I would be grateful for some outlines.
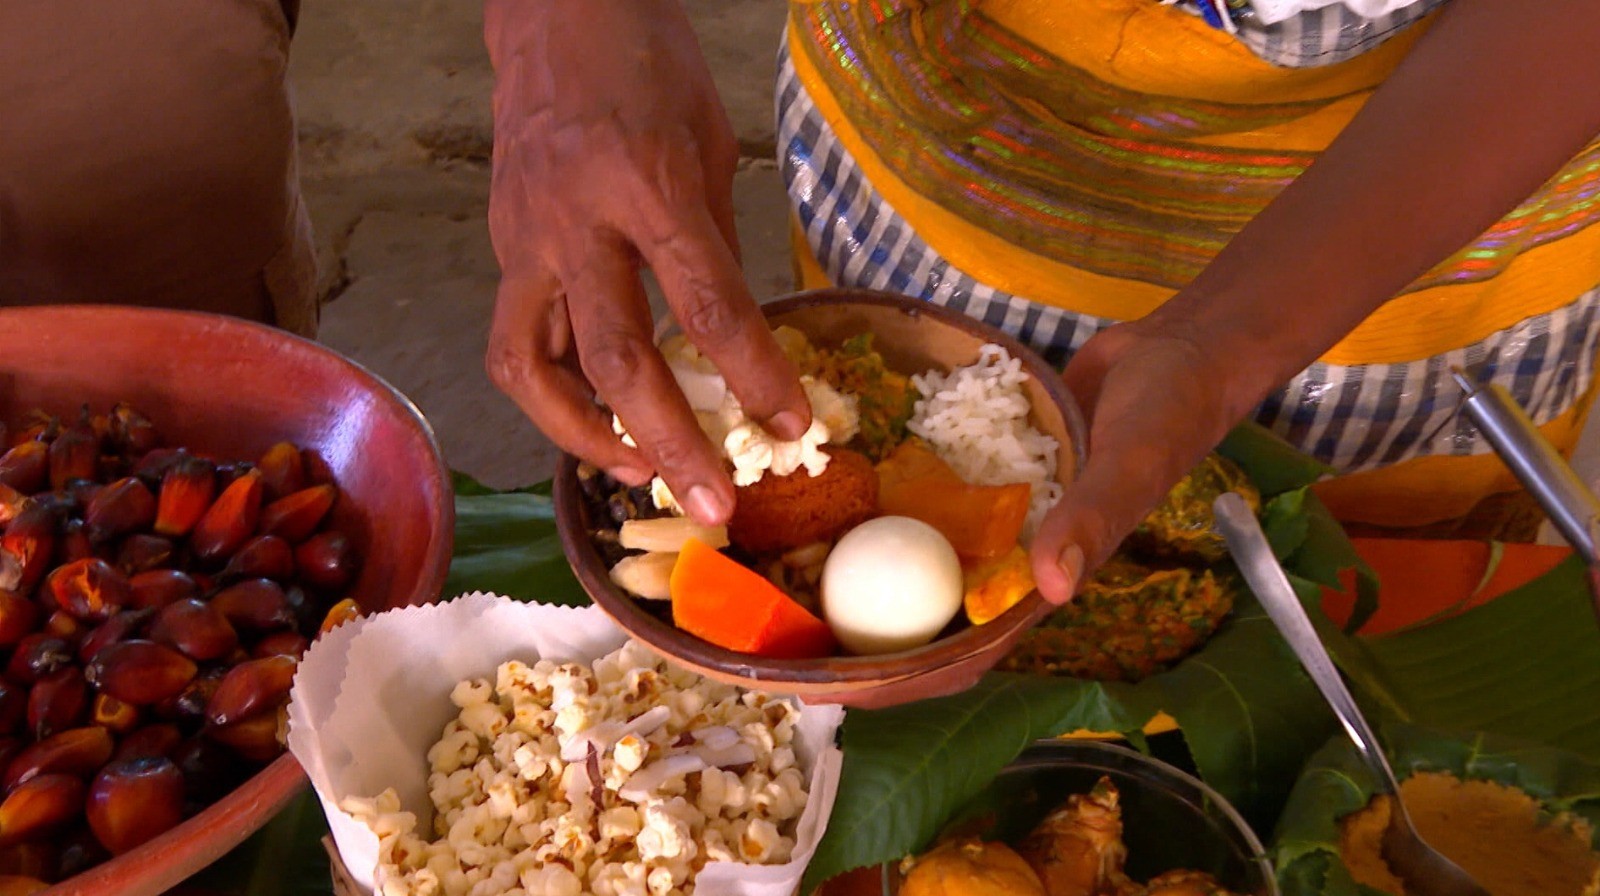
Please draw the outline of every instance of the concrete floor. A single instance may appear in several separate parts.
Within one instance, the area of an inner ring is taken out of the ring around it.
[[[432,422],[451,465],[500,488],[526,484],[549,476],[556,454],[551,445],[487,379],[482,362],[498,272],[485,225],[491,128],[489,105],[492,75],[482,41],[481,0],[315,0],[305,3],[292,59],[300,126],[303,181],[318,235],[325,301],[321,339],[360,361],[410,395]],[[684,0],[730,115],[744,158],[736,184],[738,223],[749,281],[759,299],[791,289],[786,232],[786,200],[773,160],[772,86],[775,54],[785,12],[784,0]],[[1589,482],[1600,476],[1600,415],[1594,416],[1574,463]]]
[[[324,298],[321,338],[386,378],[413,399],[432,422],[451,465],[501,488],[525,484],[549,476],[556,456],[550,444],[487,379],[482,362],[498,273],[485,222],[491,126],[489,103],[492,75],[482,41],[481,0],[315,0],[305,3],[293,57],[304,188],[317,232]],[[790,290],[785,197],[774,162],[771,84],[785,7],[781,0],[688,0],[688,6],[745,155],[735,184],[738,224],[749,280],[757,297],[770,297]]]

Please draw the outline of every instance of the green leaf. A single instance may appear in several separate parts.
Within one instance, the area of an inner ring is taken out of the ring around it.
[[[327,896],[333,892],[328,858],[321,841],[328,831],[320,803],[308,787],[259,831],[185,883],[181,891],[221,892],[236,896]]]
[[[1417,771],[1447,772],[1463,779],[1487,780],[1523,790],[1552,812],[1571,811],[1591,822],[1594,845],[1600,846],[1600,768],[1600,764],[1572,753],[1515,739],[1482,734],[1462,736],[1422,726],[1388,724],[1378,726],[1397,776],[1402,779]],[[1316,753],[1296,783],[1274,835],[1271,850],[1284,896],[1363,896],[1371,891],[1354,883],[1339,856],[1339,820],[1367,804],[1375,790],[1375,781],[1348,740],[1339,736]]]
[[[1282,493],[1266,502],[1261,511],[1261,526],[1275,555],[1282,562],[1298,551],[1305,542],[1311,527],[1305,510],[1309,491],[1306,487]]]
[[[554,522],[554,506],[546,491],[537,486],[523,492],[476,495],[468,494],[457,496],[454,553],[443,593],[448,597],[471,591],[489,591],[521,599],[561,605],[583,605],[589,601],[564,556]]]
[[[1036,739],[1084,728],[1102,731],[1137,730],[1158,708],[1126,685],[993,673],[962,694],[878,710],[854,710],[847,714],[841,737],[845,761],[837,798],[827,831],[805,876],[801,892],[808,892],[822,881],[848,870],[895,859],[922,849],[955,812],[991,782],[1000,769]]]
[[[1298,548],[1285,560],[1285,565],[1298,575],[1325,587],[1343,589],[1341,573],[1349,568],[1355,571],[1357,592],[1351,615],[1345,626],[1346,631],[1355,632],[1369,619],[1378,606],[1380,584],[1375,571],[1360,556],[1342,527],[1316,495],[1307,491],[1301,506],[1307,533]]]
[[[1246,422],[1234,428],[1217,447],[1218,452],[1245,470],[1265,498],[1269,498],[1310,484],[1333,473],[1333,469],[1299,450],[1265,428],[1253,422]]]
[[[1600,636],[1590,603],[1585,566],[1575,558],[1564,562],[1546,575],[1495,600],[1434,625],[1379,638],[1364,639],[1366,654],[1338,653],[1341,668],[1358,669],[1383,681],[1417,723],[1447,729],[1487,732],[1537,741],[1600,760],[1600,676]]]

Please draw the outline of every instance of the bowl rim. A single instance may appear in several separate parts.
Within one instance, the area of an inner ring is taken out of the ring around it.
[[[658,650],[707,670],[755,682],[809,686],[851,684],[884,685],[956,663],[1013,632],[1032,626],[1055,608],[1036,589],[996,618],[980,626],[970,626],[920,647],[891,653],[859,656],[843,655],[812,659],[781,659],[758,657],[714,645],[687,633],[646,612],[610,580],[606,566],[582,522],[584,513],[580,489],[576,487],[579,458],[563,451],[552,488],[557,530],[569,565],[591,599],[628,632]],[[1072,478],[1079,476],[1086,460],[1087,432],[1079,406],[1055,367],[1018,339],[970,315],[921,299],[884,291],[848,288],[829,288],[797,292],[762,304],[763,317],[824,305],[857,304],[883,307],[914,316],[924,315],[1006,349],[1041,385],[1059,409],[1071,441]]]
[[[124,853],[116,855],[40,891],[40,896],[62,896],[105,888],[106,892],[161,893],[198,873],[255,834],[308,786],[308,777],[294,756],[286,750],[217,800],[160,835]],[[455,510],[449,469],[431,424],[411,399],[369,368],[326,344],[262,322],[210,312],[101,303],[28,306],[0,309],[0,314],[28,326],[30,320],[100,316],[109,312],[165,321],[167,326],[212,328],[224,332],[252,331],[267,338],[295,344],[333,365],[343,367],[378,401],[390,403],[419,429],[430,458],[422,486],[436,491],[440,495],[437,538],[428,545],[430,555],[401,605],[424,602],[441,593],[453,553]],[[212,828],[237,831],[243,836],[205,840],[199,833]]]
[[[1267,887],[1265,896],[1281,896],[1281,891],[1270,855],[1257,834],[1229,800],[1199,778],[1168,762],[1118,743],[1099,741],[1044,738],[1032,742],[998,772],[995,780],[1008,773],[1072,765],[1082,767],[1085,756],[1102,756],[1141,765],[1196,791],[1206,803],[1218,810],[1250,851],[1244,861],[1256,867]],[[890,876],[898,873],[898,862],[890,861],[882,864],[883,894],[890,894]]]

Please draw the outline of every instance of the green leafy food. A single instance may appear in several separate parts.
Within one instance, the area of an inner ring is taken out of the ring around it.
[[[1379,731],[1399,778],[1420,771],[1445,772],[1462,779],[1486,780],[1525,791],[1551,813],[1569,812],[1588,821],[1596,833],[1591,843],[1600,848],[1600,764],[1568,752],[1515,739],[1485,735],[1459,736],[1424,727],[1390,723]],[[1312,758],[1296,784],[1277,827],[1272,852],[1284,896],[1358,896],[1371,891],[1354,883],[1339,856],[1339,820],[1369,803],[1376,783],[1347,739],[1341,737],[1327,744]]]
[[[1264,498],[1271,498],[1286,491],[1304,487],[1334,473],[1331,467],[1302,452],[1259,424],[1247,421],[1234,428],[1217,447],[1217,452],[1245,469]]]

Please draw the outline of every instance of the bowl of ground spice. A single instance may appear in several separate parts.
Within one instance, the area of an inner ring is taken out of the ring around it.
[[[1469,872],[1495,896],[1593,896],[1600,893],[1600,764],[1561,750],[1482,735],[1442,733],[1412,726],[1390,725],[1382,733],[1400,782],[1401,798],[1422,837]],[[1391,810],[1391,797],[1374,793],[1375,783],[1343,737],[1321,750],[1306,767],[1294,789],[1276,830],[1275,851],[1284,896],[1352,896],[1374,892],[1404,896],[1407,890],[1381,857],[1380,841]]]

